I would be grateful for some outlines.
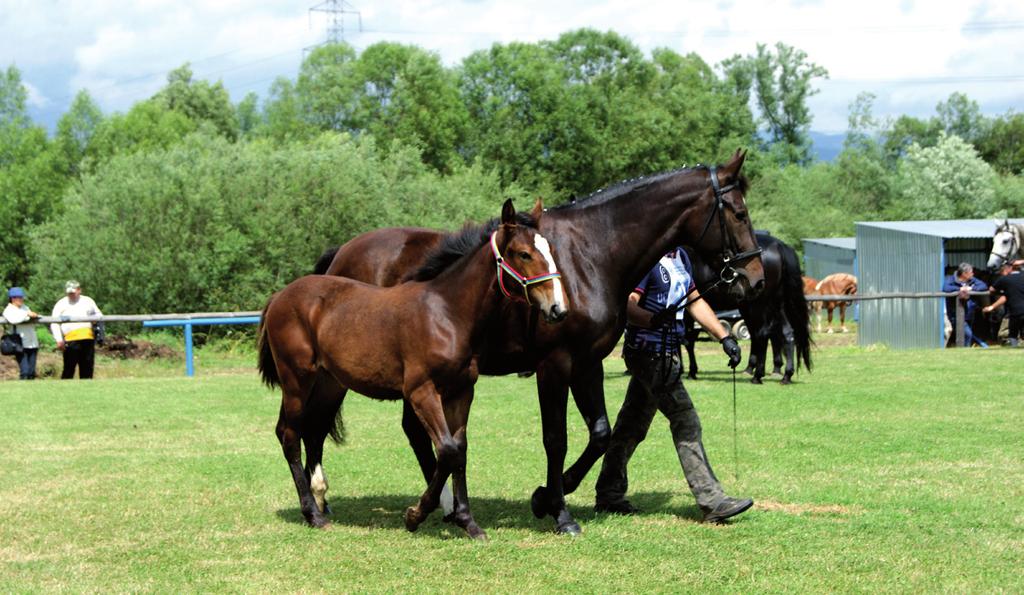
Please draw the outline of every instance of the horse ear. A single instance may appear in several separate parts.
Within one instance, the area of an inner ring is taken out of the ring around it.
[[[535,204],[529,214],[538,225],[544,210],[543,206],[543,202],[542,198],[538,197],[535,202]]]
[[[732,156],[727,164],[723,168],[727,175],[733,177],[738,176],[746,157],[746,152],[741,149],[737,149],[736,153]]]
[[[516,222],[515,217],[516,212],[511,199],[511,197],[504,202],[502,210],[501,223],[505,225],[515,225]]]

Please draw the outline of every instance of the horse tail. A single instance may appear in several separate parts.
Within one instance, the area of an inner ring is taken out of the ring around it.
[[[341,247],[336,245],[335,247],[329,248],[319,257],[314,266],[313,273],[311,273],[321,275],[326,274],[335,256]]]
[[[268,333],[266,328],[267,312],[272,301],[273,296],[267,303],[263,310],[258,328],[258,369],[262,377],[263,382],[270,388],[274,388],[280,384],[280,380],[272,351],[268,339]]]
[[[811,352],[812,342],[810,332],[810,318],[807,300],[803,292],[804,286],[800,268],[799,260],[795,252],[790,246],[780,243],[780,252],[782,256],[783,264],[782,284],[783,308],[792,328],[796,350],[797,366],[801,360],[808,371],[812,369]]]

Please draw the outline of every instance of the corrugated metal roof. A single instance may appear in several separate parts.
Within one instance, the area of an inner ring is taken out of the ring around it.
[[[995,232],[996,226],[994,219],[961,219],[959,220],[904,221],[874,221],[856,222],[856,225],[899,231],[949,239],[956,238],[984,238],[991,239]],[[1024,223],[1024,219],[1009,219],[1013,223]]]
[[[805,243],[810,242],[842,249],[851,250],[856,250],[856,237],[840,237],[838,238],[806,238],[802,240]]]

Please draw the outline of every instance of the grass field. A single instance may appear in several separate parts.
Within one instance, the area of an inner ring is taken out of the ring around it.
[[[742,381],[738,387],[739,467],[733,464],[732,378],[723,371],[724,356],[707,345],[700,350],[705,379],[687,383],[703,420],[707,451],[729,493],[754,497],[757,507],[726,526],[703,526],[678,466],[664,419],[659,416],[630,468],[633,501],[645,512],[632,518],[593,514],[593,473],[568,500],[585,533],[576,539],[553,535],[551,519],[535,520],[529,511],[528,496],[543,477],[544,460],[533,379],[482,378],[470,425],[469,485],[475,516],[492,538],[487,544],[473,543],[434,514],[414,535],[404,531],[402,512],[421,492],[420,475],[399,428],[401,406],[351,395],[346,404],[347,443],[325,453],[334,523],[326,532],[309,529],[301,523],[297,499],[273,431],[280,399],[233,359],[202,365],[196,378],[186,380],[176,364],[148,375],[79,382],[0,382],[0,592],[77,591],[548,592],[562,589],[587,592],[823,591],[1016,592],[1024,591],[1024,374],[1024,351],[1004,349],[897,352],[838,345],[818,349],[814,374],[800,373],[794,386],[782,387],[774,379],[757,388]],[[611,357],[606,363],[609,408],[614,416],[625,389],[622,360]],[[584,427],[570,404],[570,454],[578,454],[585,438]]]

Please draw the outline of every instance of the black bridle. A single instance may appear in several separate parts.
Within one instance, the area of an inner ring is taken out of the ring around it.
[[[697,245],[702,241],[716,215],[718,216],[721,237],[724,245],[721,258],[723,263],[723,267],[719,274],[719,280],[709,290],[722,283],[730,284],[736,281],[739,274],[733,265],[760,255],[763,250],[758,246],[752,250],[740,252],[731,235],[727,233],[724,215],[724,196],[736,188],[738,184],[734,182],[725,186],[720,186],[715,167],[711,166],[709,170],[711,183],[714,193],[715,205],[710,214],[697,241]]]

